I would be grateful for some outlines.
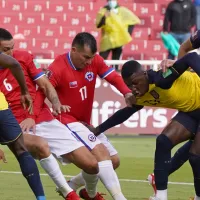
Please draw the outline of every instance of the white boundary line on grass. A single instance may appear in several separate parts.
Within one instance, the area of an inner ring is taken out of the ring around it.
[[[122,182],[133,182],[144,183],[148,183],[148,181],[142,180],[125,179],[124,179],[119,179],[121,183]],[[193,183],[177,182],[168,182],[169,184],[178,185],[184,185],[193,186]],[[9,171],[0,171],[1,174],[21,174],[21,172]],[[40,173],[41,176],[48,176],[48,174]],[[63,175],[66,177],[74,177],[71,175]]]

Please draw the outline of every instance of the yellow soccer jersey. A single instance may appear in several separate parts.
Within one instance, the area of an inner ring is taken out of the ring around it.
[[[3,93],[1,91],[0,94],[0,110],[4,110],[8,109],[8,104]]]
[[[140,97],[137,98],[137,105],[147,106],[160,107],[171,108],[176,109],[180,111],[186,112],[196,110],[194,109],[200,108],[200,79],[196,73],[189,72],[185,72],[176,80],[174,82],[170,89],[164,89],[160,88],[153,84],[149,84],[149,90],[144,96]]]

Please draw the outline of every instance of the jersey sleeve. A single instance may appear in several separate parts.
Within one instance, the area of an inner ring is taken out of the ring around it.
[[[26,57],[27,57],[25,65],[29,74],[34,81],[45,75],[45,74],[41,68],[37,68],[33,60],[33,58],[32,54],[27,53]]]
[[[196,49],[200,47],[200,30],[196,31],[190,38],[190,41],[192,45],[193,49]]]
[[[98,65],[98,69],[97,74],[98,74],[100,78],[104,79],[105,78],[113,72],[115,71],[115,69],[106,65],[106,63],[105,63],[103,58],[101,56],[97,55],[96,55],[97,56],[96,63],[97,67]]]

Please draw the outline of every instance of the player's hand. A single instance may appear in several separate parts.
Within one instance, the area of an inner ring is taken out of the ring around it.
[[[32,99],[29,93],[24,93],[26,94],[21,94],[21,103],[24,109],[28,109],[29,114],[33,114],[33,104]]]
[[[132,107],[133,104],[136,104],[136,100],[137,101],[135,96],[131,93],[127,93],[125,96],[125,100],[126,104],[128,107]]]
[[[81,121],[81,123],[85,126],[93,133],[94,133],[95,136],[97,136],[101,134],[99,131],[99,130],[96,126],[96,128],[93,126]]]
[[[162,61],[161,62],[159,66],[159,69],[162,69],[163,72],[166,72],[167,70],[167,68],[172,67],[170,66],[174,66],[173,65],[176,61],[177,60],[166,59]]]
[[[64,113],[69,112],[70,112],[71,107],[67,105],[62,105],[59,103],[52,105],[53,113],[52,111],[53,115],[57,115],[56,116],[60,114],[62,113],[60,112],[66,112]]]
[[[0,160],[1,160],[5,163],[7,163],[7,161],[4,153],[0,148]]]
[[[30,118],[28,118],[24,120],[20,123],[20,126],[22,130],[23,133],[29,133],[30,131],[30,129],[33,133],[34,135],[36,132],[36,127],[34,119]]]

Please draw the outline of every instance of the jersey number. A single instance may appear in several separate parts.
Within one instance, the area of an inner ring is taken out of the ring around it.
[[[80,91],[82,101],[84,101],[87,97],[87,89],[85,85],[84,87],[80,88],[79,93]]]
[[[3,83],[7,91],[11,91],[13,89],[11,84],[7,82],[7,78],[5,79],[4,79]]]

